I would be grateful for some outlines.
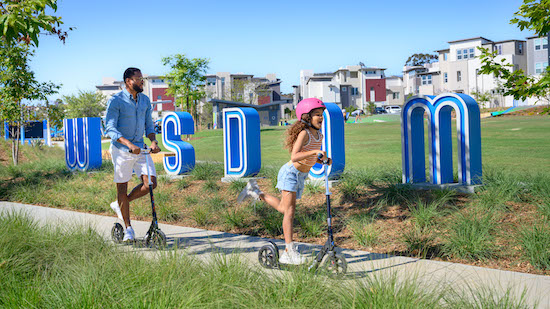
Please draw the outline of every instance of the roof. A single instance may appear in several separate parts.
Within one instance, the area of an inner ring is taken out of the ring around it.
[[[437,53],[448,51],[450,51],[450,49],[444,49],[440,50],[433,51],[435,52],[439,52]]]
[[[541,38],[545,38],[548,36],[531,36],[526,38],[527,39],[534,39]]]
[[[411,68],[405,70],[404,72],[407,72],[418,69],[427,69],[423,66],[414,66],[410,67]]]
[[[361,71],[374,70],[386,70],[386,68],[370,67],[365,67],[360,69]]]
[[[446,42],[450,44],[455,43],[469,41],[481,39],[491,42],[493,41],[488,39],[487,39],[483,37],[476,37],[472,38],[464,39],[452,41]]]
[[[257,109],[261,109],[276,105],[287,104],[292,103],[292,99],[277,101],[272,102],[270,103],[259,105],[250,104],[239,102],[230,101],[217,99],[210,99],[206,101],[212,104],[223,104],[232,105],[236,107],[249,107]]]
[[[521,40],[512,39],[508,40],[506,40],[495,42],[492,43],[496,44],[500,43],[513,42],[526,42],[525,40]]]
[[[440,74],[440,71],[430,71],[428,72],[421,72],[416,74],[419,75],[425,75],[436,74],[434,75]]]

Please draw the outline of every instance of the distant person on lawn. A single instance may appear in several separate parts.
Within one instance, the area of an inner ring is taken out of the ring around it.
[[[144,132],[151,142],[150,148],[152,153],[160,152],[154,129],[150,99],[143,92],[143,79],[141,71],[136,68],[127,68],[124,73],[123,77],[125,88],[120,92],[112,96],[107,105],[107,109],[105,118],[106,132],[111,138],[110,151],[114,168],[114,179],[117,189],[117,201],[112,202],[110,206],[116,213],[119,218],[125,222],[125,229],[123,241],[132,241],[136,238],[130,221],[129,202],[139,198],[149,193],[146,160],[144,156],[140,154],[140,149],[144,147],[143,137]],[[141,180],[141,184],[138,185],[127,195],[128,183],[134,171]],[[156,171],[151,159],[149,166],[153,188],[157,187]]]

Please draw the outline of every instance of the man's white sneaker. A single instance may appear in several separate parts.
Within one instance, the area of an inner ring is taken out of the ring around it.
[[[256,200],[258,200],[261,194],[263,194],[263,193],[260,189],[255,179],[251,179],[243,190],[239,195],[236,202],[240,203],[244,201],[244,200],[248,198],[252,198]]]
[[[124,233],[123,242],[125,242],[134,241],[135,237],[135,233],[132,227],[130,226],[128,227],[127,227]]]
[[[117,214],[118,218],[122,221],[124,221],[122,215],[120,208],[117,201],[115,201],[111,203],[110,206],[115,213]]]

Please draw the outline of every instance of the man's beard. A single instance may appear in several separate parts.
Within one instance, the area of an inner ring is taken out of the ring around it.
[[[144,92],[143,91],[143,87],[138,86],[140,85],[134,84],[133,86],[133,90],[137,92],[138,93]]]

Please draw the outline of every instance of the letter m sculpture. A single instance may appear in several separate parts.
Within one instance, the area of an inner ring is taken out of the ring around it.
[[[458,184],[466,186],[481,184],[482,171],[481,148],[480,117],[479,107],[475,100],[466,94],[447,94],[436,96],[414,96],[404,104],[401,115],[402,125],[402,151],[403,183],[426,183],[424,115],[427,115],[430,183],[436,185],[454,183],[453,170],[453,153],[452,128],[453,116],[456,120],[456,127],[458,171]]]

